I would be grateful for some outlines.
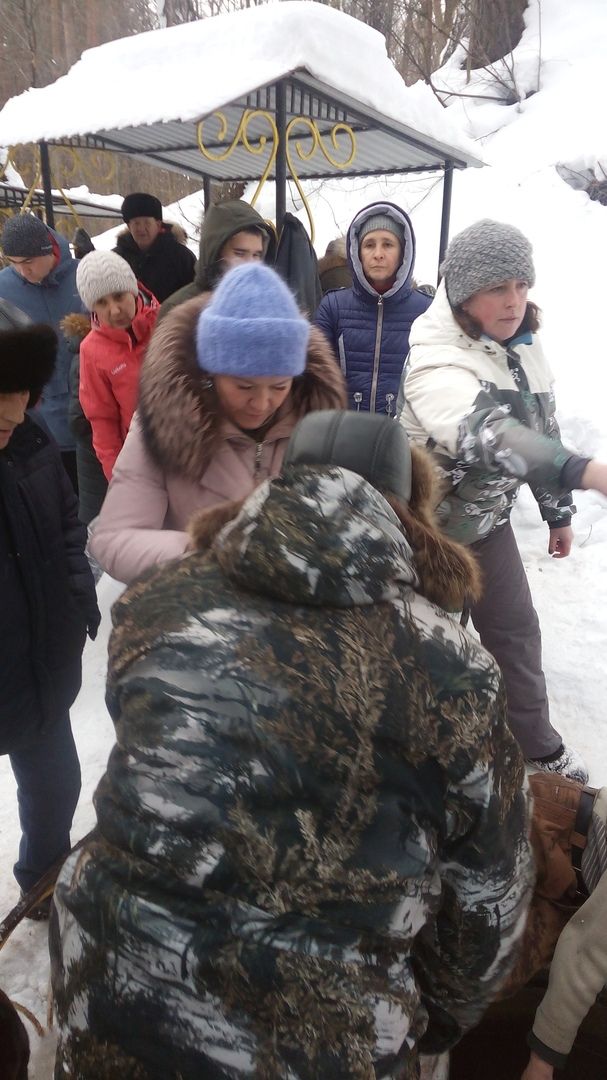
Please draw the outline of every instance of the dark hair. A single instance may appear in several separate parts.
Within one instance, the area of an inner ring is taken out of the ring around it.
[[[459,305],[452,309],[455,320],[464,332],[471,338],[478,341],[484,333],[481,324],[468,313],[464,310],[463,305]],[[527,301],[526,312],[518,331],[523,332],[527,331],[533,333],[537,332],[540,327],[540,309],[533,301]]]

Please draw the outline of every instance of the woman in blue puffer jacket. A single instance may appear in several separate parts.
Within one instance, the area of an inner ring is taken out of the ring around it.
[[[346,245],[348,262],[352,273],[352,288],[329,291],[319,306],[314,321],[324,332],[333,348],[347,382],[349,406],[354,409],[395,415],[399,384],[409,345],[409,334],[413,321],[427,309],[432,299],[412,286],[415,251],[415,237],[409,216],[396,205],[388,202],[376,202],[359,211],[349,226]]]

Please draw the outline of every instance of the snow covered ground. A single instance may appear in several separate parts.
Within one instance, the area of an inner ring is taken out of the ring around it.
[[[526,16],[527,30],[513,57],[514,78],[523,95],[536,89],[539,71],[541,89],[514,106],[455,96],[448,112],[467,128],[488,168],[455,175],[451,233],[486,215],[519,225],[533,242],[538,280],[532,295],[544,312],[543,341],[555,374],[561,426],[565,440],[580,452],[607,460],[607,359],[605,347],[604,254],[607,249],[607,209],[563,182],[555,166],[591,171],[599,180],[607,168],[607,147],[601,112],[604,43],[607,38],[607,5],[601,0],[532,0]],[[513,518],[543,630],[545,668],[555,726],[586,756],[593,784],[607,783],[607,725],[604,715],[604,677],[607,651],[607,501],[592,493],[577,493],[576,544],[570,559],[553,561],[547,554],[548,536],[532,498],[524,490]],[[396,179],[308,184],[317,227],[317,251],[322,254],[328,240],[344,231],[355,211],[373,199],[390,197],[411,212],[418,239],[417,280],[435,281],[441,194],[436,178]],[[91,795],[102,772],[114,737],[102,698],[110,605],[119,587],[103,578],[99,590],[104,616],[99,638],[85,651],[83,688],[72,715],[83,770],[83,791],[74,826],[74,838],[83,835],[92,825]],[[0,955],[0,985],[45,1022],[48,975],[44,924],[22,923]],[[8,911],[18,894],[10,872],[18,840],[14,785],[7,760],[0,757],[0,866],[0,912]],[[482,92],[480,74],[466,85],[454,59],[440,72],[440,85],[467,94]],[[50,1080],[52,1040],[40,1041],[31,1034],[36,1060],[30,1074],[36,1080]],[[272,191],[268,185],[257,209],[271,217]]]

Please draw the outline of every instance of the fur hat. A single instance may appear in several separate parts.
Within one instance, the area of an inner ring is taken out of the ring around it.
[[[53,245],[52,236],[45,224],[33,214],[21,214],[9,218],[3,230],[0,241],[5,257],[30,258],[53,254]]]
[[[159,199],[149,193],[137,192],[126,196],[123,202],[121,210],[123,219],[127,225],[132,218],[143,217],[151,217],[162,222],[162,205]]]
[[[448,298],[452,307],[456,308],[476,293],[512,279],[525,280],[529,286],[533,286],[535,279],[531,244],[521,231],[509,224],[486,219],[482,219],[457,234],[451,241],[440,269],[444,279]]]
[[[234,267],[223,276],[207,307],[201,312],[196,329],[196,356],[199,367],[208,373],[244,377],[295,377],[302,374],[306,366],[310,325],[300,312],[293,294],[275,271],[260,263],[249,263]]]
[[[403,427],[382,414],[334,410],[324,410],[310,413],[297,424],[290,438],[283,465],[338,465],[362,476],[381,492],[390,492],[407,504],[411,494],[411,455],[408,438]]]
[[[0,299],[0,393],[10,394],[28,390],[30,394],[29,408],[33,406],[38,400],[44,386],[52,376],[56,359],[57,337],[52,327],[42,324],[34,325],[27,315],[8,301]]]
[[[358,241],[359,245],[367,234],[374,231],[383,230],[392,233],[399,241],[402,247],[404,247],[404,227],[388,214],[384,213],[378,213],[366,219],[363,223],[358,233]]]
[[[82,258],[79,263],[76,276],[76,283],[81,299],[88,310],[92,311],[95,304],[101,297],[115,293],[126,292],[138,296],[138,284],[134,273],[128,263],[120,256],[113,251],[94,250]]]

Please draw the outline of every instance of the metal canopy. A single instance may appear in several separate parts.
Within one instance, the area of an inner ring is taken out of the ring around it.
[[[160,121],[152,124],[103,130],[70,138],[49,140],[49,145],[63,145],[129,154],[147,163],[192,176],[218,181],[235,180],[258,180],[270,155],[272,132],[264,113],[277,117],[277,98],[284,87],[285,129],[293,122],[289,137],[289,146],[298,177],[302,180],[341,176],[357,176],[442,169],[448,164],[458,168],[483,165],[481,161],[379,113],[372,108],[318,81],[305,70],[298,70],[272,84],[260,88],[222,107],[220,112],[225,120],[225,138],[221,140],[219,112],[202,118],[202,140],[209,153],[215,156],[224,155],[237,131],[243,115],[248,109],[253,112],[246,129],[247,145],[240,140],[227,156],[215,161],[203,155],[198,141],[199,121]],[[320,138],[338,164],[333,164],[315,143],[315,137],[303,120],[296,122],[296,118],[308,118],[315,122]],[[349,163],[345,163],[352,153],[351,139],[345,130],[339,128],[332,142],[334,125],[344,125],[354,133],[356,141],[355,153]],[[266,178],[276,180],[276,164],[274,160]]]
[[[52,196],[53,208],[55,216],[75,214],[91,218],[114,220],[122,220],[120,210],[82,198],[68,196],[69,204],[61,193],[53,191]],[[45,192],[41,189],[36,189],[32,191],[25,187],[4,182],[0,182],[0,210],[20,211],[25,205],[32,210],[45,210]]]

